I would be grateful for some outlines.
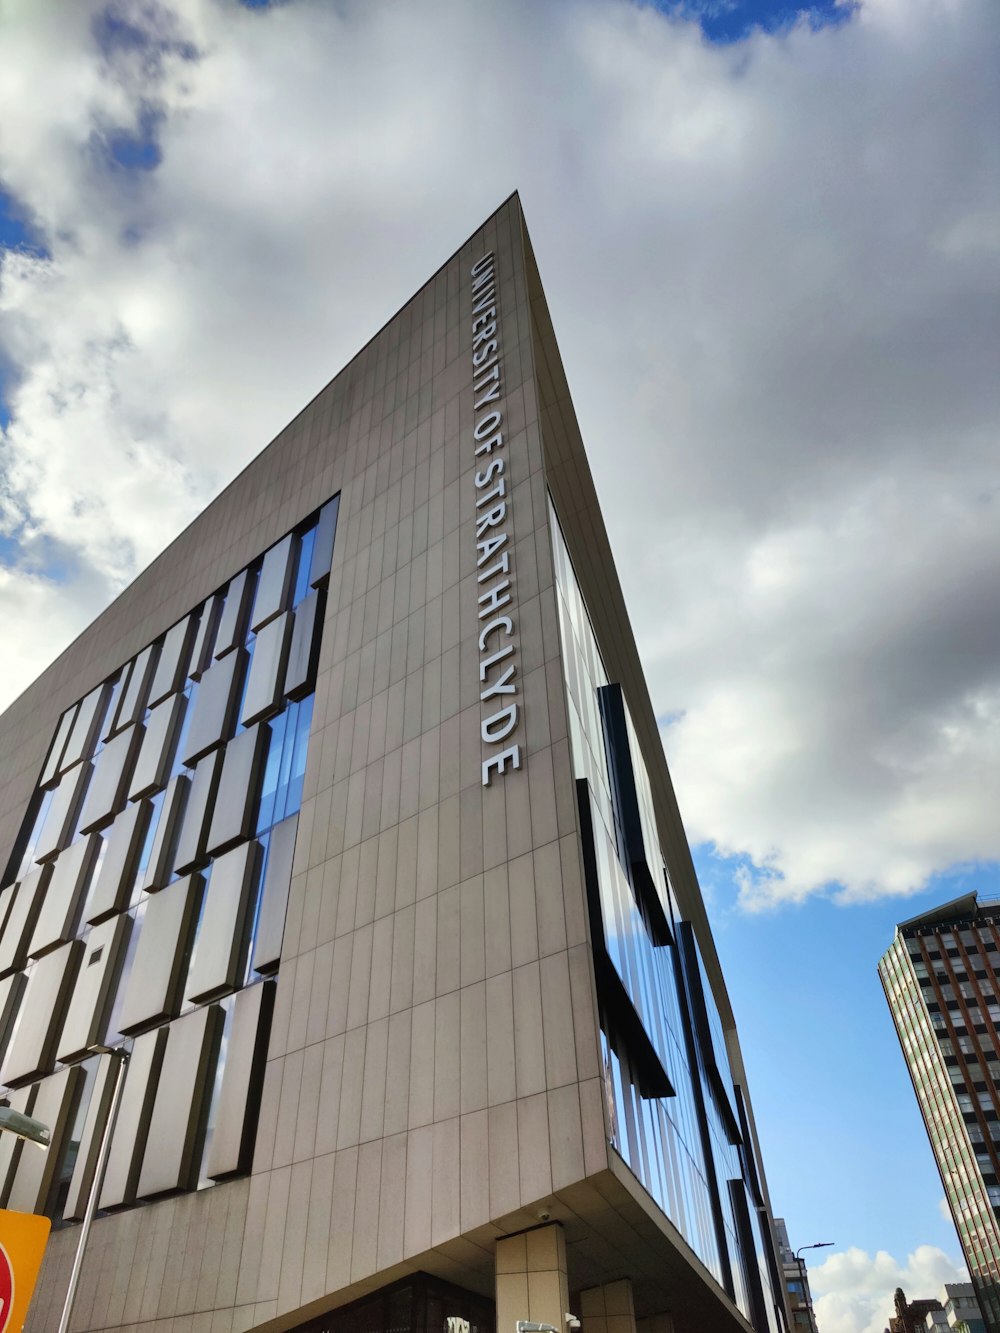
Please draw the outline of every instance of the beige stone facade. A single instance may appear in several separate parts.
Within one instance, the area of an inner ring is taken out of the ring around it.
[[[498,1328],[518,1318],[556,1324],[572,1309],[592,1333],[626,1333],[637,1324],[678,1333],[748,1329],[751,1324],[613,1145],[554,571],[550,495],[612,680],[622,683],[647,768],[660,842],[678,908],[692,925],[726,1036],[734,1078],[743,1083],[735,1031],[517,198],[512,197],[273,442],[0,719],[0,865],[14,844],[60,713],[338,492],[339,523],[325,614],[307,765],[251,1174],[100,1217],[92,1233],[72,1328],[153,1333],[238,1333],[253,1328],[289,1329],[416,1271],[497,1298]],[[502,746],[482,737],[499,701],[482,702],[482,585],[477,567],[478,474],[492,455],[476,456],[477,413],[470,329],[474,264],[494,254],[510,577],[516,684],[517,723]],[[78,1227],[54,1231],[27,1326],[29,1333],[55,1333]],[[485,785],[483,763],[516,741],[520,767],[495,768]],[[748,1101],[745,1150],[758,1159]]]

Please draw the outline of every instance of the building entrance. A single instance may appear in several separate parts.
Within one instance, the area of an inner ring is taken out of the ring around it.
[[[292,1333],[495,1333],[495,1305],[491,1300],[420,1272],[296,1328]]]

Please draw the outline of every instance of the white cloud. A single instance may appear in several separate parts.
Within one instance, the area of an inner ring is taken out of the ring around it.
[[[691,835],[753,858],[743,894],[750,905],[804,895],[835,881],[852,897],[913,891],[936,869],[1000,854],[1000,612],[998,496],[994,471],[1000,191],[994,135],[998,25],[992,0],[870,0],[842,27],[711,48],[692,25],[622,0],[325,3],[303,0],[251,12],[228,0],[118,1],[111,30],[97,1],[0,0],[5,46],[0,98],[0,178],[37,216],[52,258],[7,257],[0,272],[0,346],[20,375],[5,443],[6,527],[19,533],[34,585],[39,545],[55,539],[70,549],[86,583],[111,596],[306,402],[513,186],[520,188],[658,713],[681,713],[664,738]],[[50,657],[94,612],[71,584],[58,618],[26,618],[19,631],[26,662]],[[113,169],[106,145],[156,115],[163,162],[146,174]],[[27,677],[7,674],[2,693],[10,698]],[[127,42],[125,22],[150,39]]]
[[[894,1313],[893,1297],[896,1287],[902,1287],[908,1300],[939,1298],[945,1283],[968,1281],[968,1272],[937,1247],[922,1244],[902,1264],[884,1250],[872,1256],[856,1247],[835,1254],[809,1272],[817,1325],[825,1333],[883,1333]]]
[[[4,628],[4,682],[12,697],[28,686],[48,664],[53,645],[63,646],[68,632],[72,633],[73,613],[66,605],[67,587],[26,566],[13,573],[0,562],[0,623]],[[74,582],[73,593],[85,620],[94,617],[106,600],[106,586],[89,576],[83,574]]]

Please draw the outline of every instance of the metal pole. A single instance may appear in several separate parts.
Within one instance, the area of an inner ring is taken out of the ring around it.
[[[806,1264],[801,1255],[796,1254],[796,1261],[798,1266],[800,1279],[802,1287],[801,1300],[808,1317],[810,1333],[817,1333],[817,1328],[806,1271]]]
[[[124,1084],[124,1076],[130,1054],[125,1049],[116,1048],[105,1052],[115,1061],[114,1086],[111,1103],[106,1121],[93,1179],[82,1222],[75,1256],[57,1333],[68,1333],[69,1324],[90,1231],[95,1214],[104,1178],[114,1126],[116,1121]]]
[[[803,1300],[808,1316],[811,1333],[817,1333],[816,1325],[811,1296],[808,1286],[808,1281],[805,1275],[805,1262],[801,1256],[801,1250],[808,1248],[825,1248],[834,1246],[835,1242],[821,1242],[800,1246],[793,1254],[798,1267],[803,1286]]]

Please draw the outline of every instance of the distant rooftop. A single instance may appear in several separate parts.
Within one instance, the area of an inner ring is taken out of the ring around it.
[[[1000,898],[980,898],[975,890],[921,913],[897,924],[897,932],[903,933],[923,927],[944,926],[954,922],[975,920],[978,916],[1000,914]]]

